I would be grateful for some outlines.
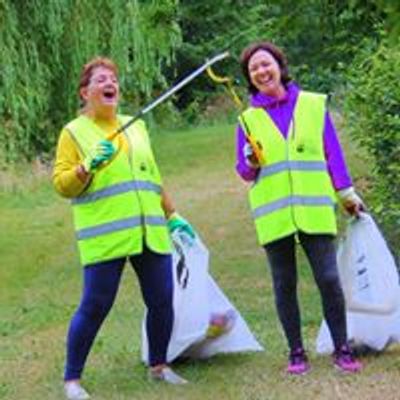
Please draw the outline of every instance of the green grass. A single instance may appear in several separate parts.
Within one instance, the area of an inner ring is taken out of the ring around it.
[[[266,349],[265,353],[218,356],[206,361],[185,363],[177,366],[178,371],[192,382],[187,387],[179,388],[149,383],[146,378],[146,370],[140,361],[140,330],[143,308],[136,280],[131,270],[126,269],[116,303],[101,331],[91,352],[85,373],[85,384],[95,399],[141,399],[145,400],[172,399],[204,400],[209,399],[324,399],[398,399],[400,390],[400,347],[395,345],[378,357],[365,357],[366,370],[358,376],[341,376],[333,370],[329,357],[317,356],[312,349],[321,318],[318,295],[302,253],[300,265],[300,294],[303,316],[304,337],[311,354],[313,369],[309,375],[295,379],[287,378],[282,372],[286,359],[285,342],[276,317],[271,289],[271,280],[263,252],[257,245],[246,196],[246,185],[234,174],[234,127],[227,125],[154,135],[153,144],[166,187],[172,196],[180,213],[190,220],[199,232],[211,253],[211,271],[221,287],[242,313],[257,337]],[[65,336],[70,317],[78,303],[81,289],[81,271],[75,245],[69,204],[54,193],[46,177],[35,178],[29,170],[29,175],[0,184],[0,242],[1,256],[0,279],[0,399],[15,400],[62,399],[61,382],[64,357]],[[362,165],[349,147],[349,161],[362,175]]]

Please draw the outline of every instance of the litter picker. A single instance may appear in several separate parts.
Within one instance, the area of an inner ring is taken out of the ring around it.
[[[232,99],[236,107],[239,112],[239,119],[242,124],[246,138],[252,149],[255,157],[259,165],[261,166],[265,164],[265,160],[262,153],[262,148],[259,142],[252,136],[243,114],[244,108],[245,108],[243,103],[235,91],[233,83],[233,79],[229,77],[219,76],[212,69],[210,64],[206,70],[210,78],[215,82],[219,84],[223,84],[226,90]]]
[[[118,134],[122,132],[136,121],[141,118],[146,114],[175,93],[194,79],[213,64],[226,58],[230,56],[228,51],[221,53],[208,60],[194,71],[175,85],[169,89],[149,104],[137,112],[130,120],[120,127],[114,132],[107,136],[107,140],[113,140]]]

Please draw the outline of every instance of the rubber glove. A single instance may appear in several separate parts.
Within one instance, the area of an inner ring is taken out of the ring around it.
[[[366,209],[365,205],[362,200],[355,191],[353,187],[348,187],[348,188],[340,190],[337,193],[338,196],[342,205],[345,209],[350,215],[358,217],[362,211],[365,211]]]
[[[90,156],[86,157],[83,163],[84,168],[88,172],[93,172],[97,168],[104,162],[110,160],[115,153],[115,148],[111,142],[107,140],[102,140],[97,143]]]
[[[260,167],[260,166],[256,158],[252,147],[250,144],[251,143],[246,142],[243,148],[243,154],[245,158],[246,165],[250,167],[251,168],[256,169]]]
[[[173,212],[169,217],[167,221],[167,225],[168,229],[171,234],[176,231],[178,232],[184,242],[186,242],[190,245],[193,244],[196,237],[196,234],[194,229],[189,222],[182,217],[176,212]]]

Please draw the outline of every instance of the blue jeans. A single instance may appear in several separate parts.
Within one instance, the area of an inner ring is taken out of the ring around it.
[[[308,234],[299,232],[298,237],[311,266],[314,278],[318,287],[322,302],[323,313],[329,328],[336,349],[340,347],[347,342],[347,334],[344,297],[339,278],[336,259],[335,239],[333,235],[319,234]],[[301,322],[299,306],[297,295],[297,284],[298,280],[295,250],[295,235],[291,235],[264,246],[271,268],[277,312],[291,351],[303,346],[301,331]]]
[[[86,266],[83,270],[84,278],[83,292],[80,305],[71,321],[67,337],[67,357],[64,378],[66,380],[80,379],[88,355],[95,338],[102,324],[113,304],[117,293],[126,258],[120,258],[114,260],[102,262]],[[173,293],[172,260],[171,255],[163,255],[157,254],[145,248],[142,254],[136,255],[129,258],[131,264],[136,272],[145,304],[148,310],[146,324],[149,347],[149,362],[151,366],[165,363],[167,349],[171,334],[173,322]]]

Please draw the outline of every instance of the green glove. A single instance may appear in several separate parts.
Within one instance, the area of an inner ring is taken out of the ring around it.
[[[194,228],[190,225],[191,224],[177,213],[175,212],[168,218],[167,225],[168,229],[171,234],[175,231],[186,234],[191,240],[192,241],[195,239],[196,235]]]
[[[93,151],[91,156],[86,157],[83,163],[84,168],[88,172],[92,172],[104,162],[110,160],[115,153],[115,148],[111,142],[107,140],[102,140],[97,143]]]

